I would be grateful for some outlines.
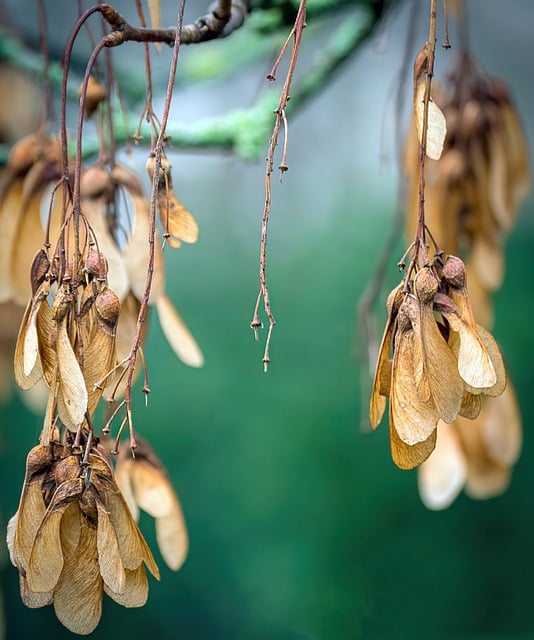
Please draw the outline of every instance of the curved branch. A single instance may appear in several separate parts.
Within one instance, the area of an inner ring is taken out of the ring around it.
[[[244,0],[216,0],[209,13],[199,18],[194,22],[183,26],[180,33],[180,44],[190,44],[204,42],[229,35],[234,31],[242,26],[249,11],[248,3]],[[176,36],[176,27],[165,29],[155,29],[143,27],[132,27],[111,5],[103,5],[102,15],[112,28],[112,32],[106,36],[107,46],[114,47],[128,41],[143,42],[161,42],[173,47]]]

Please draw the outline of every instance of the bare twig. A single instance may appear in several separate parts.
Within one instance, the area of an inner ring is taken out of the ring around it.
[[[180,0],[177,23],[175,31],[173,53],[169,73],[168,84],[161,122],[161,126],[154,150],[155,161],[150,204],[149,223],[149,264],[146,277],[145,288],[139,310],[134,339],[129,357],[127,372],[127,379],[125,393],[125,405],[130,434],[130,447],[132,451],[136,448],[131,413],[131,394],[136,362],[141,343],[141,332],[148,308],[154,269],[156,218],[157,198],[162,156],[166,137],[166,128],[169,117],[171,103],[172,99],[180,45],[185,0]]]
[[[270,343],[273,329],[276,323],[272,310],[266,276],[268,226],[271,203],[271,176],[273,169],[275,152],[281,127],[284,123],[287,137],[287,128],[286,109],[290,96],[290,91],[300,47],[302,32],[306,25],[306,0],[300,0],[299,8],[291,34],[293,38],[293,45],[288,70],[277,107],[275,111],[275,122],[269,145],[266,162],[265,183],[265,198],[262,221],[260,248],[260,266],[259,270],[260,290],[254,310],[252,321],[250,325],[256,337],[258,328],[262,326],[259,317],[259,307],[263,298],[265,313],[269,322],[269,328],[265,344],[263,359],[264,372],[267,372],[270,361]],[[282,171],[287,170],[286,157],[286,146],[284,146],[284,155],[280,167]]]
[[[218,0],[208,14],[199,18],[194,22],[180,28],[180,44],[191,44],[203,42],[227,36],[242,26],[249,10],[247,4],[242,0]],[[143,27],[133,27],[110,5],[102,4],[102,15],[111,27],[112,31],[107,37],[107,46],[114,47],[128,41],[165,43],[174,47],[177,32],[177,28],[163,29],[155,29]]]

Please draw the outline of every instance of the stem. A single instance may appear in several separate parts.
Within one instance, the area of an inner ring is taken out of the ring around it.
[[[287,170],[287,122],[286,109],[290,96],[290,90],[300,47],[302,32],[306,25],[306,0],[301,0],[295,22],[290,34],[293,38],[293,46],[286,78],[281,93],[277,109],[275,111],[276,116],[267,154],[265,178],[265,198],[262,219],[262,226],[260,246],[260,266],[259,271],[260,289],[253,315],[253,319],[250,325],[257,339],[257,330],[261,325],[259,318],[259,306],[262,298],[264,303],[264,310],[269,322],[269,327],[264,350],[263,361],[264,371],[267,372],[270,361],[270,343],[273,329],[276,323],[271,307],[270,298],[266,275],[268,227],[271,204],[271,176],[273,169],[275,151],[281,126],[284,125],[285,139],[282,162],[279,168],[282,172]],[[283,50],[287,48],[288,39],[283,46]],[[280,60],[278,59],[275,68]],[[276,72],[276,68],[272,69]]]
[[[418,193],[419,197],[418,220],[415,242],[415,259],[421,253],[423,265],[428,265],[428,254],[426,244],[426,237],[425,214],[424,206],[425,200],[425,166],[426,150],[428,127],[428,114],[431,90],[431,86],[434,70],[435,51],[436,39],[436,26],[437,0],[430,0],[430,15],[429,38],[427,44],[426,73],[424,97],[423,100],[423,117],[419,156],[420,160]]]
[[[180,0],[173,52],[170,69],[165,102],[162,115],[161,126],[154,150],[155,164],[151,194],[149,222],[149,264],[146,277],[145,288],[138,315],[135,334],[129,358],[125,399],[126,413],[130,430],[130,449],[136,448],[131,417],[131,394],[136,361],[141,342],[141,333],[143,324],[145,320],[150,296],[154,267],[156,220],[157,197],[162,155],[166,137],[166,127],[168,122],[174,87],[181,37],[185,0]]]

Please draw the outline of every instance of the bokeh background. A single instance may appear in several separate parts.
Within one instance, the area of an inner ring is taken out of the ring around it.
[[[105,597],[103,618],[93,638],[216,640],[339,640],[395,638],[534,638],[534,445],[532,436],[533,284],[534,201],[529,198],[507,245],[506,281],[496,298],[496,333],[520,398],[524,427],[524,450],[505,496],[478,503],[462,495],[443,513],[424,509],[417,494],[416,473],[397,470],[391,461],[385,425],[372,434],[361,432],[360,366],[355,359],[356,305],[370,278],[397,208],[395,93],[408,23],[415,18],[413,52],[427,37],[427,2],[412,17],[408,3],[398,3],[371,39],[290,123],[289,173],[274,184],[267,274],[277,323],[273,336],[269,373],[262,373],[263,331],[257,344],[249,327],[256,296],[261,215],[264,198],[264,164],[217,153],[172,153],[176,189],[201,226],[200,243],[167,253],[167,290],[203,349],[207,362],[202,370],[189,370],[174,357],[153,317],[146,351],[152,391],[147,409],[138,397],[135,421],[140,434],[147,436],[168,470],[181,499],[191,538],[190,556],[178,574],[167,569],[156,551],[151,519],[141,519],[142,528],[160,563],[162,582],[152,581],[148,605],[138,610],[124,610]],[[534,140],[532,72],[534,5],[528,1],[467,0],[472,49],[487,71],[506,80],[516,100],[530,143]],[[203,45],[202,59],[191,47],[180,54],[188,79],[175,93],[172,118],[189,122],[255,102],[275,49],[231,72],[216,67],[225,56],[225,42]],[[27,451],[37,442],[42,419],[28,410],[16,392],[0,409],[0,512],[4,525],[17,507]],[[17,572],[4,554],[1,579],[8,640],[33,637],[70,638],[50,609],[27,610],[19,600]],[[51,6],[50,33],[59,52],[76,14],[75,3],[61,11]],[[23,8],[34,3],[3,1],[3,19],[31,39],[36,33]],[[303,64],[320,55],[322,39],[342,14],[306,35]],[[405,247],[400,237],[388,269],[382,299],[399,277],[395,265]],[[175,22],[175,3],[163,0],[163,25]],[[437,79],[454,55],[454,30],[452,52],[437,54]],[[170,51],[163,51],[158,86],[164,87]],[[133,3],[122,1],[115,6],[135,22]],[[144,153],[138,152],[124,159],[143,169]],[[192,17],[205,11],[198,1],[189,8]],[[133,65],[117,52],[117,64]],[[409,103],[410,77],[403,85]]]

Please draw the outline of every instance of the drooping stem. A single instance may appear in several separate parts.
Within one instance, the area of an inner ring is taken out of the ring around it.
[[[415,263],[420,254],[424,265],[428,264],[428,259],[426,243],[425,208],[425,164],[428,129],[428,118],[431,87],[434,69],[436,37],[436,26],[437,0],[430,0],[430,16],[429,37],[426,47],[426,58],[425,85],[423,99],[423,106],[422,127],[419,150],[419,171],[418,194],[418,221],[416,231],[414,257]]]
[[[149,220],[149,265],[147,271],[144,291],[138,315],[134,339],[129,357],[127,371],[127,379],[125,393],[125,404],[130,433],[130,447],[133,451],[136,447],[131,416],[131,394],[136,362],[141,343],[141,333],[143,324],[146,318],[150,296],[154,267],[157,197],[162,157],[166,136],[166,127],[168,122],[174,87],[181,37],[185,0],[180,0],[177,23],[175,31],[173,53],[170,66],[168,84],[161,122],[161,126],[154,150],[155,163],[151,194]]]
[[[276,323],[272,310],[266,274],[268,227],[271,205],[271,177],[273,169],[275,152],[281,127],[284,126],[285,138],[282,161],[279,167],[281,172],[287,171],[287,117],[286,110],[290,95],[290,91],[300,47],[303,29],[306,25],[306,0],[301,0],[295,22],[288,39],[282,48],[285,52],[289,38],[293,37],[293,45],[288,70],[275,113],[275,122],[269,145],[266,162],[265,183],[265,197],[262,221],[260,248],[260,263],[259,274],[260,288],[250,325],[257,339],[257,329],[262,326],[259,317],[259,307],[263,298],[265,313],[269,322],[269,327],[264,350],[263,361],[264,371],[267,372],[270,361],[270,343],[273,329]],[[272,80],[279,62],[279,58],[268,77]]]

